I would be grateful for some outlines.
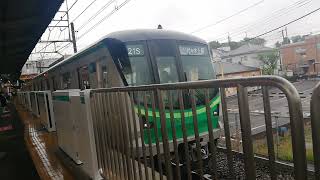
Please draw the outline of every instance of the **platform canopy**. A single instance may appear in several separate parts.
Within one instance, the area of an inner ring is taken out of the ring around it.
[[[64,0],[1,0],[0,3],[0,74],[11,74],[17,76],[19,76],[22,68],[28,57],[49,24],[61,5]]]

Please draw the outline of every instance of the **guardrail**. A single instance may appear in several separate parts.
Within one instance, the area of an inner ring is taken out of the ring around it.
[[[93,126],[99,166],[102,175],[108,179],[119,177],[123,179],[178,179],[182,177],[181,171],[187,172],[186,179],[192,179],[193,174],[189,154],[189,149],[187,141],[190,141],[190,127],[195,136],[191,139],[195,142],[195,150],[197,173],[202,177],[204,170],[202,164],[202,136],[199,124],[200,119],[198,113],[204,113],[206,124],[202,124],[207,128],[209,145],[210,159],[213,168],[212,177],[217,178],[216,150],[211,108],[220,102],[213,103],[210,95],[211,89],[215,88],[220,90],[223,118],[229,174],[235,179],[235,174],[231,144],[225,89],[233,87],[237,88],[244,162],[246,179],[256,179],[256,167],[253,149],[247,87],[262,86],[267,138],[269,167],[271,179],[277,179],[277,174],[275,168],[275,155],[274,151],[269,93],[269,87],[279,88],[286,96],[288,102],[292,140],[294,171],[295,180],[307,179],[307,168],[305,142],[303,124],[303,117],[300,98],[298,92],[292,84],[283,78],[272,76],[257,77],[191,82],[186,82],[170,84],[152,85],[91,90],[90,101],[92,109]],[[185,161],[186,166],[181,167],[181,157],[179,152],[185,152]],[[200,98],[204,99],[203,106],[199,109],[196,102]],[[186,118],[191,118],[193,125],[186,127]],[[188,114],[184,111],[188,103],[190,108]],[[203,92],[199,98],[198,91]],[[181,141],[184,146],[178,146]],[[164,168],[160,163],[164,161]]]
[[[315,171],[315,175],[317,180],[320,180],[320,83],[318,83],[316,87],[314,89],[312,95],[310,104],[311,110],[311,125],[312,131],[313,149],[314,159]]]

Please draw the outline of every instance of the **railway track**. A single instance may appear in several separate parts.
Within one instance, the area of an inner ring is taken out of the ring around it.
[[[243,158],[243,154],[239,152],[234,151],[232,152],[234,173],[235,177],[233,177],[228,168],[227,156],[224,148],[219,148],[216,155],[217,169],[217,174],[218,179],[222,180],[239,179],[245,179],[245,170]],[[270,174],[269,162],[267,158],[262,157],[258,156],[255,156],[256,168],[256,179],[263,180],[267,179],[271,179]],[[294,173],[293,164],[289,163],[275,161],[275,168],[277,176],[277,179],[289,180],[294,179]],[[192,179],[203,179],[209,180],[214,179],[213,176],[214,171],[210,162],[208,157],[208,159],[204,160],[204,164],[203,168],[204,172],[203,178],[199,174],[197,169],[194,169]],[[311,166],[308,170],[308,179],[314,179],[314,171]]]

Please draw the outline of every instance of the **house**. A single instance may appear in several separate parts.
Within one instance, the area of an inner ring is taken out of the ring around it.
[[[304,41],[302,41],[294,43],[284,45],[280,47],[280,53],[282,61],[283,70],[286,71],[291,71],[296,75],[318,75],[320,70],[320,35],[310,35],[305,37]]]
[[[224,54],[225,54],[229,51],[226,51],[222,49],[218,49],[220,48],[216,49],[211,49],[212,59],[214,62],[217,62],[222,60],[222,56],[224,56]]]
[[[48,59],[46,59],[35,61],[27,61],[24,65],[21,71],[21,74],[20,79],[25,81],[31,79],[32,79],[40,73],[45,71],[46,70],[51,66],[57,62],[61,59],[63,60],[63,58],[58,59],[52,58]]]
[[[247,77],[258,76],[262,75],[261,69],[256,67],[247,66],[236,63],[222,62],[214,62],[214,65],[216,73],[218,79],[228,78],[232,78]],[[234,95],[237,93],[237,89],[235,88],[227,88],[226,91],[226,96],[229,96]],[[250,87],[249,86],[248,91],[251,91],[256,90],[256,87]]]
[[[235,63],[247,66],[259,68],[262,68],[263,64],[259,58],[258,59],[259,54],[262,54],[270,52],[274,52],[274,49],[272,48],[267,47],[259,45],[249,44],[250,43],[246,44],[245,44],[236,49],[230,51],[226,53],[221,57],[223,62]]]

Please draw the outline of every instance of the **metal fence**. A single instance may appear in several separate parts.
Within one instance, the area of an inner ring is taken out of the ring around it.
[[[245,172],[246,179],[256,179],[256,166],[253,149],[247,87],[260,86],[262,87],[268,150],[269,171],[271,179],[277,179],[277,174],[275,167],[275,159],[269,95],[269,87],[279,88],[286,96],[289,108],[294,168],[294,179],[307,179],[307,168],[305,142],[303,124],[303,117],[300,98],[298,92],[292,84],[283,78],[271,76],[256,77],[205,81],[131,87],[126,87],[92,90],[90,99],[95,138],[99,167],[103,176],[108,179],[191,179],[196,175],[202,179],[205,169],[203,165],[202,152],[203,133],[198,132],[203,127],[199,126],[197,112],[203,111],[207,120],[205,127],[207,127],[208,147],[210,153],[209,160],[212,165],[211,178],[218,179],[218,165],[216,161],[217,147],[216,148],[214,126],[212,122],[210,93],[212,88],[219,89],[221,98],[223,127],[225,136],[228,171],[233,180],[236,176],[233,162],[233,155],[231,147],[225,88],[237,87],[238,100]],[[191,158],[188,141],[195,141],[195,159]],[[203,105],[201,111],[197,107],[198,91],[202,91]],[[192,117],[193,125],[186,127],[186,116]],[[187,115],[184,110],[188,103],[191,110]],[[194,135],[191,139],[188,132],[192,126]],[[183,137],[178,136],[181,130]],[[181,127],[176,125],[181,122]],[[314,150],[319,153],[319,148]],[[182,151],[186,156],[181,156]],[[320,102],[319,97],[317,103]]]
[[[310,103],[311,109],[311,125],[312,131],[313,149],[314,160],[315,170],[315,175],[317,180],[320,180],[320,82],[315,88],[313,91],[311,99],[311,105]]]

